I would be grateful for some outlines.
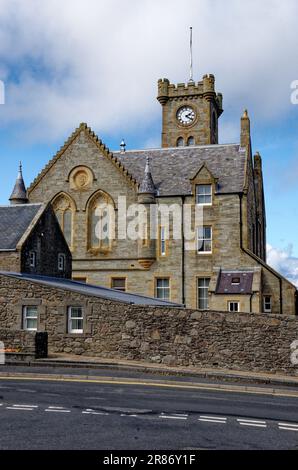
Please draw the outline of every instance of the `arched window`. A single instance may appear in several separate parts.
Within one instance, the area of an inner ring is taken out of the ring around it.
[[[177,140],[177,147],[183,147],[184,145],[184,141],[183,137],[179,137]]]
[[[60,193],[60,194],[56,196],[52,202],[52,205],[55,212],[57,218],[64,234],[64,236],[70,248],[74,247],[73,246],[73,225],[74,221],[75,205],[71,197],[64,193]]]
[[[112,247],[112,243],[115,237],[115,209],[113,199],[107,194],[101,191],[94,194],[88,204],[88,227],[89,231],[88,236],[88,249],[93,251],[104,252],[110,251]]]
[[[195,140],[193,136],[190,136],[187,141],[187,146],[194,146],[195,144]]]

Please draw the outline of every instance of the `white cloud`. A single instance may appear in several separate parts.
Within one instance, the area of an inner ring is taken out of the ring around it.
[[[160,107],[156,100],[156,83],[159,77],[169,77],[173,82],[186,81],[188,77],[188,26],[194,27],[194,67],[197,80],[206,72],[216,73],[218,90],[224,92],[224,104],[229,116],[228,122],[224,119],[222,140],[238,139],[236,123],[230,121],[230,116],[240,117],[244,107],[249,107],[255,117],[267,119],[280,118],[290,107],[290,83],[298,77],[296,56],[298,48],[297,24],[298,5],[296,0],[253,0],[249,2],[213,0],[118,0],[25,0],[0,0],[0,60],[6,82],[7,104],[0,111],[0,121],[3,125],[21,124],[28,138],[49,140],[59,138],[80,122],[86,121],[102,134],[137,133],[149,127],[160,115]]]
[[[268,244],[267,247],[267,261],[269,265],[282,274],[298,287],[298,259],[292,255],[293,251],[292,245],[290,245],[284,249],[277,249]]]

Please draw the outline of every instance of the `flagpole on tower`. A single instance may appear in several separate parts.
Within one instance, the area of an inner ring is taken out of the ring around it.
[[[192,27],[190,27],[190,77],[189,81],[191,82],[195,81],[193,79],[193,54],[192,37]]]

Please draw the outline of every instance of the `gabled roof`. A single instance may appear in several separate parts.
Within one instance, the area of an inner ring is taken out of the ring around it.
[[[127,304],[158,306],[183,308],[182,305],[163,300],[132,293],[118,291],[114,289],[98,286],[83,283],[66,279],[47,277],[37,275],[23,274],[8,272],[0,272],[0,275],[8,276],[19,279],[44,285],[55,288],[59,288],[68,291],[80,293],[86,295],[110,300]]]
[[[230,144],[228,145],[218,145],[166,148],[150,150],[128,151],[124,153],[116,152],[114,154],[122,163],[138,182],[142,181],[146,159],[148,156],[150,160],[151,171],[155,186],[158,191],[158,195],[164,196],[177,195],[191,195],[191,181],[201,167],[205,164],[214,177],[218,181],[217,188],[217,193],[221,194],[228,193],[238,193],[243,191],[245,176],[245,162],[247,157],[245,149],[242,149],[239,144]]]
[[[113,163],[125,176],[129,178],[134,185],[137,183],[133,176],[124,168],[120,160],[116,157],[113,154],[99,138],[91,129],[86,123],[81,123],[79,127],[75,130],[69,138],[60,149],[57,153],[48,163],[45,167],[40,173],[34,180],[28,189],[28,195],[53,166],[61,157],[82,131],[85,131],[88,136],[105,156],[110,159]]]
[[[241,271],[225,272],[221,271],[219,275],[218,282],[216,290],[216,294],[235,294],[239,295],[240,294],[245,295],[252,294],[252,288],[253,284],[254,272],[245,272]]]
[[[30,227],[34,220],[38,215],[40,211],[46,207],[42,204],[24,204],[22,205],[0,206],[0,251],[16,250],[18,243]]]

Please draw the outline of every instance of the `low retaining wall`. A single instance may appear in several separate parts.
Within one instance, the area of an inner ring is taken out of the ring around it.
[[[298,321],[292,317],[273,316],[249,314],[234,314],[215,312],[202,312],[187,310],[131,307],[113,308],[102,308],[93,306],[93,313],[89,320],[92,325],[92,333],[81,336],[71,337],[53,332],[50,336],[49,344],[53,351],[108,358],[114,358],[145,361],[173,366],[194,366],[208,368],[222,368],[247,371],[285,372],[294,375],[298,375],[298,367],[291,363],[291,344],[298,339]]]

